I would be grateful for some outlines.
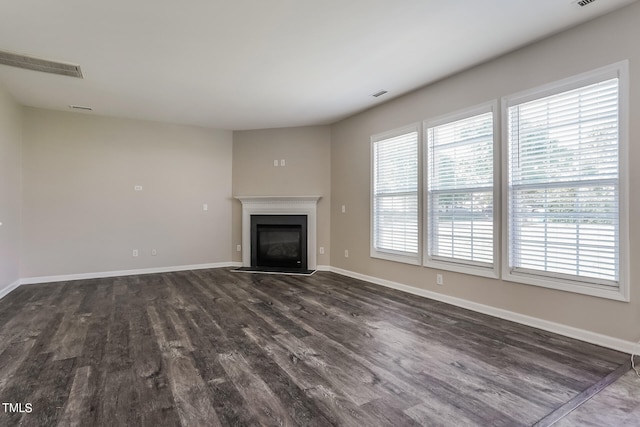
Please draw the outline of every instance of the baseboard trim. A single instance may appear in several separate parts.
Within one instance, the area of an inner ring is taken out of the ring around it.
[[[45,276],[24,278],[19,281],[20,284],[33,284],[48,283],[66,281],[124,276],[150,274],[182,271],[193,270],[208,269],[226,267],[238,267],[242,264],[238,262],[221,262],[215,263],[175,266],[140,269],[102,272],[65,275]]]
[[[338,274],[394,289],[446,303],[477,312],[489,315],[540,329],[626,353],[635,354],[639,348],[637,343],[616,338],[542,319],[482,304],[463,299],[434,292],[392,281],[362,274],[332,266],[329,270]]]
[[[20,286],[21,282],[20,280],[16,280],[16,281],[12,283],[1,289],[0,290],[0,299],[9,294],[9,293],[15,289]]]

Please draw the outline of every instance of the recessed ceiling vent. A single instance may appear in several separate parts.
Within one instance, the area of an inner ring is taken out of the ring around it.
[[[83,76],[79,65],[56,62],[6,51],[0,51],[0,64],[26,69],[43,72],[79,78],[83,78]]]
[[[387,91],[385,90],[381,90],[371,95],[374,97],[379,97],[387,93]]]
[[[587,6],[587,5],[596,1],[597,0],[579,0],[575,3],[581,7]]]
[[[92,107],[87,106],[75,105],[69,105],[69,108],[79,110],[88,111],[92,111]]]

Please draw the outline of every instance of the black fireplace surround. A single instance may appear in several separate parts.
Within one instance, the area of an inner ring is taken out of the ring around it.
[[[307,245],[307,215],[251,215],[251,268],[263,271],[286,272],[308,272]]]

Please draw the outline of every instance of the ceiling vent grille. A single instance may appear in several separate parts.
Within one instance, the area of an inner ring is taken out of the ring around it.
[[[583,7],[591,3],[595,2],[595,0],[580,0],[576,2],[579,6]]]
[[[389,92],[385,91],[387,90],[381,90],[371,95],[374,97],[379,97]]]
[[[77,105],[69,105],[69,108],[79,110],[87,111],[91,111],[93,110],[92,107]]]
[[[51,61],[6,51],[0,51],[0,64],[26,69],[43,72],[67,76],[79,78],[83,78],[83,76],[79,65],[70,64]]]

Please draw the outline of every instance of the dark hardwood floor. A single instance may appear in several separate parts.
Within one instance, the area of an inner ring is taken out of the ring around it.
[[[0,402],[20,404],[24,412],[12,412],[0,407],[0,426],[207,426],[228,425],[465,426],[531,426],[562,409],[563,405],[621,370],[629,356],[593,345],[331,273],[319,272],[310,277],[233,273],[227,268],[21,286],[0,301]]]

